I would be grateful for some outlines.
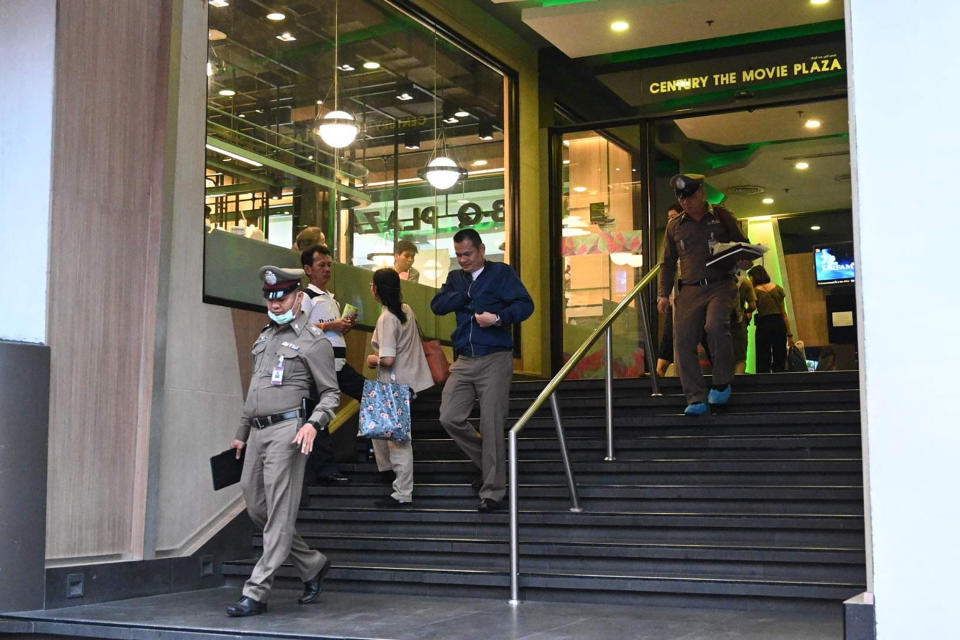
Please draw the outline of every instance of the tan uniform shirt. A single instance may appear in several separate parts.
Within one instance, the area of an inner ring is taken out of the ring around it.
[[[668,296],[675,280],[678,260],[684,283],[693,283],[706,278],[717,278],[729,272],[706,267],[706,262],[712,254],[712,248],[716,243],[733,242],[747,242],[747,238],[741,232],[732,214],[725,208],[717,206],[708,208],[708,212],[698,222],[684,213],[668,222],[665,233],[662,266],[659,278],[659,296],[664,297]]]
[[[317,404],[307,420],[319,427],[327,425],[334,416],[340,401],[340,396],[334,366],[333,348],[322,331],[310,324],[307,314],[302,312],[290,323],[281,326],[271,322],[261,333],[252,348],[254,367],[240,425],[235,438],[245,442],[250,431],[250,418],[281,413],[301,407],[301,399],[307,397],[317,399]],[[272,383],[275,368],[283,357],[283,374],[280,385]]]
[[[395,374],[397,383],[409,385],[416,393],[432,386],[434,382],[424,353],[414,312],[406,303],[401,306],[407,317],[406,322],[401,324],[400,320],[391,312],[385,308],[378,319],[371,341],[374,351],[381,357],[395,357],[394,365],[390,368],[380,367],[379,382],[391,382],[391,371]]]

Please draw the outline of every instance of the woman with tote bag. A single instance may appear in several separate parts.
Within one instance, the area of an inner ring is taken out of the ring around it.
[[[399,276],[394,269],[384,268],[374,272],[371,289],[374,298],[384,306],[377,322],[371,341],[373,352],[367,359],[368,367],[378,369],[378,382],[406,385],[415,393],[433,386],[434,382],[426,360],[414,312],[410,307],[402,302]],[[410,440],[402,442],[374,438],[373,444],[378,470],[384,472],[392,469],[395,475],[391,495],[377,500],[376,507],[403,508],[412,506],[413,475],[413,452]]]

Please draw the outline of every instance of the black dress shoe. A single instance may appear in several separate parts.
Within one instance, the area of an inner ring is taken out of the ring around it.
[[[330,569],[332,565],[328,557],[322,567],[314,577],[304,583],[304,590],[303,594],[298,600],[298,604],[310,604],[317,600],[322,590],[322,583],[323,579]]]
[[[386,470],[378,472],[378,483],[386,485],[391,485],[394,481],[396,477],[394,470]]]
[[[232,617],[242,617],[258,615],[267,611],[267,604],[246,596],[242,596],[237,602],[227,607],[225,612]]]
[[[487,513],[498,511],[504,508],[505,504],[505,500],[499,501],[488,498],[481,498],[478,507],[478,512]]]
[[[319,484],[330,486],[342,486],[351,484],[352,479],[338,472],[331,474],[318,479]]]
[[[412,502],[406,502],[397,500],[390,496],[378,499],[374,501],[374,505],[379,508],[408,508],[412,507]]]

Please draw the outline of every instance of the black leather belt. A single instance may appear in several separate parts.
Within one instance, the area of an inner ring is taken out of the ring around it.
[[[260,429],[270,426],[277,423],[292,419],[301,417],[302,413],[301,409],[295,409],[286,412],[263,416],[254,417],[250,419],[251,426]]]
[[[335,358],[346,358],[346,347],[342,347],[334,346],[333,349],[333,354]]]
[[[705,277],[700,280],[692,282],[686,282],[678,281],[678,289],[687,286],[706,286],[726,280],[735,280],[734,276],[730,274],[723,274],[723,275],[712,277]]]

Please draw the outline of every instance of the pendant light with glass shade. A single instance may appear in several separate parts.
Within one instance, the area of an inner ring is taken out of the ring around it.
[[[339,110],[338,101],[339,96],[338,85],[339,59],[339,40],[338,36],[339,24],[338,17],[339,0],[335,1],[334,25],[334,110],[324,115],[316,132],[326,144],[337,149],[349,146],[357,136],[358,130],[354,117],[348,112]]]
[[[438,74],[437,57],[437,34],[434,28],[434,135],[435,143],[431,154],[431,158],[427,165],[418,171],[419,177],[426,180],[435,188],[439,190],[445,190],[454,186],[460,179],[464,179],[468,176],[468,172],[457,164],[449,155],[446,146],[445,134],[442,128],[438,129],[437,122],[439,118],[437,83]]]

